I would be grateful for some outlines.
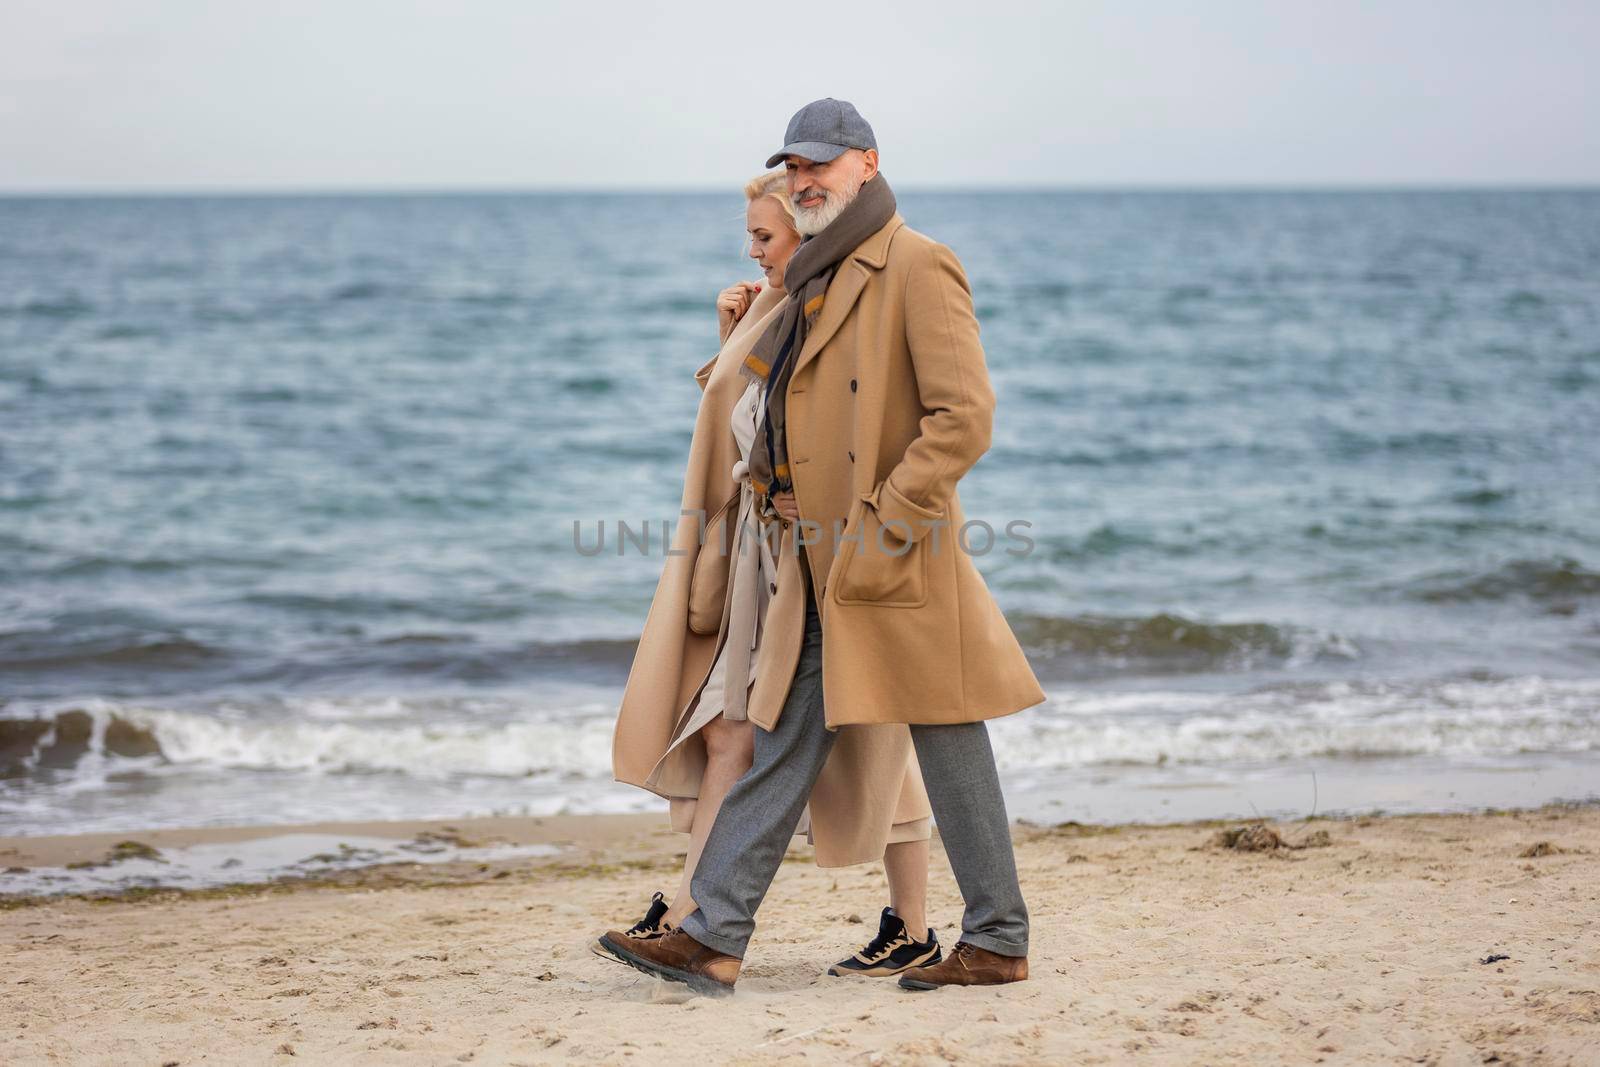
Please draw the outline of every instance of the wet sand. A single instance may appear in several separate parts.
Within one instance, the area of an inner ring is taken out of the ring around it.
[[[262,886],[143,892],[112,899],[9,900],[0,915],[6,1007],[0,1023],[0,1061],[8,1064],[375,1063],[1229,1063],[1592,1063],[1600,1061],[1600,809],[1588,805],[1499,814],[1371,817],[1269,824],[1289,847],[1240,852],[1220,842],[1243,823],[1105,827],[1017,825],[1018,858],[1035,924],[1029,982],[1002,988],[907,993],[885,981],[828,979],[825,967],[869,938],[884,897],[881,866],[821,870],[797,847],[775,880],[735,998],[698,999],[589,952],[595,934],[637,918],[653,888],[671,888],[684,841],[654,815],[348,824],[0,839],[0,866],[37,867],[98,860],[122,840],[164,849],[301,832],[408,839],[426,831],[477,843],[560,846],[556,855],[469,862],[383,865]],[[961,904],[937,848],[929,908],[945,944],[954,942]]]

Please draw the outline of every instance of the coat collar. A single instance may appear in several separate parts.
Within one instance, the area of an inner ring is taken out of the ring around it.
[[[881,229],[866,239],[847,259],[857,260],[875,269],[882,269],[886,264],[890,242],[896,230],[905,224],[903,218],[897,211]]]
[[[791,376],[791,383],[837,331],[859,298],[872,271],[883,268],[886,264],[891,241],[896,231],[905,224],[903,217],[897,212],[882,228],[870,236],[842,261],[828,288],[823,309],[816,322],[808,329],[806,339]]]

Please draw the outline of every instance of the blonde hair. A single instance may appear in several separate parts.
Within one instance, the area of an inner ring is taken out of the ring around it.
[[[798,233],[795,223],[795,210],[786,189],[786,171],[781,169],[766,172],[751,179],[744,187],[744,193],[748,201],[753,202],[763,197],[770,197],[777,201],[783,209],[790,227]]]

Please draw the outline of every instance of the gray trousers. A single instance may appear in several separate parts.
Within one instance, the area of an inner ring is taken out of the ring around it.
[[[681,927],[701,944],[742,959],[754,928],[754,915],[773,880],[836,735],[825,726],[822,677],[822,628],[810,596],[803,643],[792,686],[775,730],[755,728],[753,766],[727,793],[693,876],[690,890],[699,908],[684,920]],[[985,724],[977,722],[947,725],[914,725],[910,728],[935,819],[965,904],[962,940],[1002,955],[1026,956],[1029,920],[1018,882],[1006,810]]]

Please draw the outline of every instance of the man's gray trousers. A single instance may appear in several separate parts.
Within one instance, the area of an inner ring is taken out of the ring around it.
[[[753,767],[728,790],[690,884],[698,909],[684,920],[681,927],[698,942],[741,959],[754,929],[754,916],[775,875],[836,735],[825,726],[822,669],[822,628],[809,594],[805,633],[795,676],[775,730],[755,729]],[[962,940],[1001,955],[1026,956],[1029,920],[1018,882],[1005,805],[985,724],[980,722],[946,725],[912,725],[910,729],[936,824],[965,903]]]

